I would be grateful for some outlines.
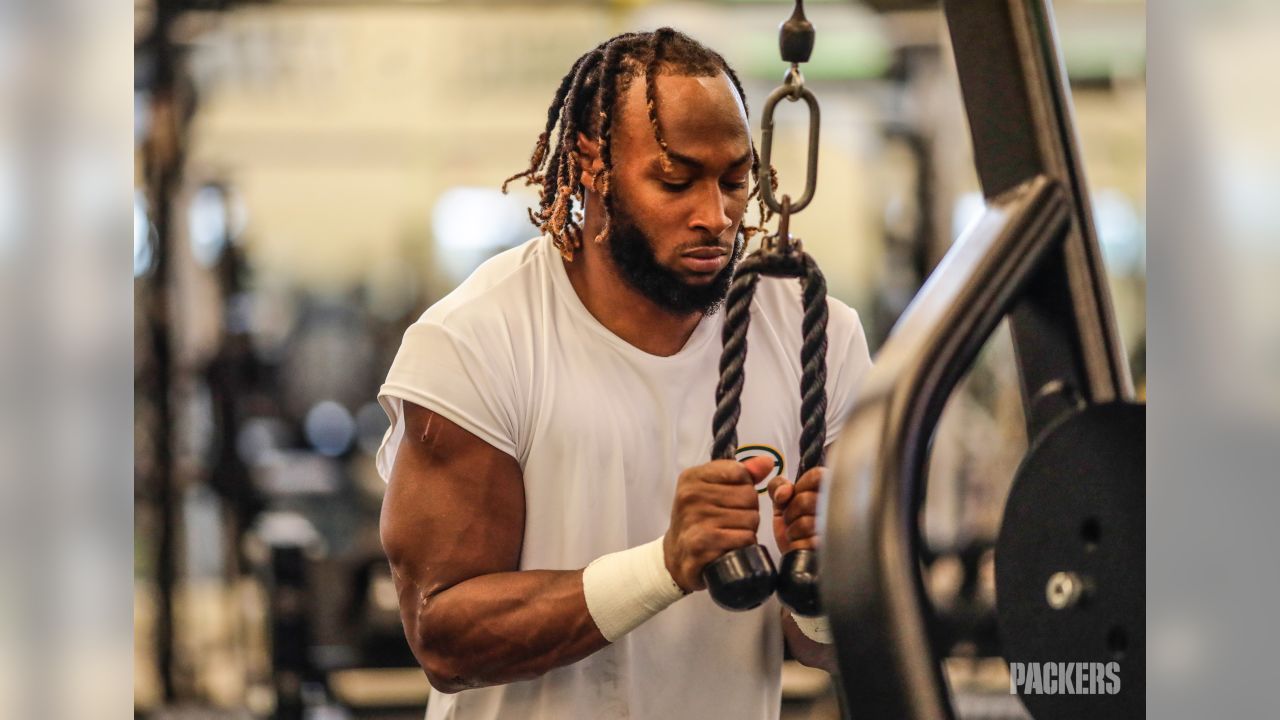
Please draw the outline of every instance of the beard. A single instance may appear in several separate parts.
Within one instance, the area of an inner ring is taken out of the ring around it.
[[[608,243],[611,258],[626,283],[665,311],[678,315],[687,315],[697,311],[708,316],[718,311],[724,301],[733,278],[733,273],[745,247],[745,237],[739,229],[728,263],[708,282],[695,284],[687,281],[681,274],[661,264],[656,256],[652,240],[625,211],[615,206]]]

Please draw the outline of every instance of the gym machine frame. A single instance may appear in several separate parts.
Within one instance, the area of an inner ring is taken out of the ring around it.
[[[1111,403],[1137,408],[1138,425],[1144,429],[1116,328],[1074,133],[1069,96],[1048,0],[943,0],[973,144],[975,163],[987,204],[984,215],[958,239],[896,325],[860,390],[858,402],[835,449],[832,478],[819,509],[824,540],[822,600],[832,620],[844,697],[855,718],[954,718],[938,653],[930,642],[931,609],[923,588],[919,561],[920,523],[930,442],[946,400],[1003,318],[1008,318],[1015,349],[1030,447],[1074,413]],[[1143,630],[1138,627],[1130,695],[1143,693]]]

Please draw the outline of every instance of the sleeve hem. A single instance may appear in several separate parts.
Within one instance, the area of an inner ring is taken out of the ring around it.
[[[496,449],[518,460],[517,449],[514,443],[469,418],[458,408],[440,399],[405,386],[389,382],[383,384],[379,391],[379,397],[388,396],[411,402],[438,413]]]

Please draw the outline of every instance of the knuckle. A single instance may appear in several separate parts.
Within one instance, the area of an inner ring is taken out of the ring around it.
[[[804,517],[816,515],[816,500],[812,498],[798,497],[795,501],[790,504],[786,511],[785,516],[789,521],[794,521]]]
[[[742,506],[742,496],[737,487],[726,485],[722,485],[718,487],[714,497],[714,504],[721,507],[728,508],[738,508]]]
[[[721,531],[734,531],[755,526],[758,521],[757,517],[751,511],[739,510],[726,514],[720,524]]]
[[[675,504],[681,504],[686,500],[689,494],[689,487],[687,483],[681,480],[677,485],[674,495]]]
[[[695,486],[691,484],[683,484],[677,488],[676,497],[676,501],[678,505],[685,507],[696,504],[698,502],[700,494]]]
[[[698,539],[695,547],[695,552],[702,554],[710,554],[714,556],[708,559],[714,559],[718,554],[720,547],[718,540],[718,529],[707,524],[700,524],[698,527]]]
[[[704,493],[699,484],[693,483],[687,483],[682,486],[676,488],[676,500],[683,508],[692,507],[703,501]]]
[[[701,551],[709,555],[708,560],[718,557],[724,552],[724,547],[721,536],[722,528],[716,527],[711,527],[706,530],[704,536],[704,541],[701,547]]]
[[[824,478],[825,472],[824,468],[818,467],[809,471],[802,480],[805,490],[817,491],[820,487]]]
[[[705,544],[705,532],[700,525],[695,524],[688,527],[683,534],[683,544],[688,554],[696,555]]]
[[[732,462],[727,460],[713,460],[697,468],[705,478],[710,479],[717,478],[725,474]]]
[[[716,533],[716,544],[719,552],[723,553],[731,551],[741,546],[737,541],[739,532],[732,529],[722,529]]]
[[[805,539],[813,536],[816,531],[816,525],[812,516],[805,516],[788,525],[787,532],[787,537],[792,540],[796,540]]]
[[[726,460],[718,462],[722,463],[717,466],[717,474],[719,479],[724,482],[734,484],[746,483],[750,481],[750,474],[744,466],[739,462],[735,461]]]

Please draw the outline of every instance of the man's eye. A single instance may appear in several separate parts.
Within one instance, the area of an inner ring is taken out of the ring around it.
[[[669,192],[681,192],[689,188],[692,183],[687,181],[685,182],[676,182],[660,181],[663,189]]]
[[[739,182],[727,181],[722,181],[722,185],[726,188],[733,190],[742,190],[747,188],[748,184],[749,183],[745,180]]]

